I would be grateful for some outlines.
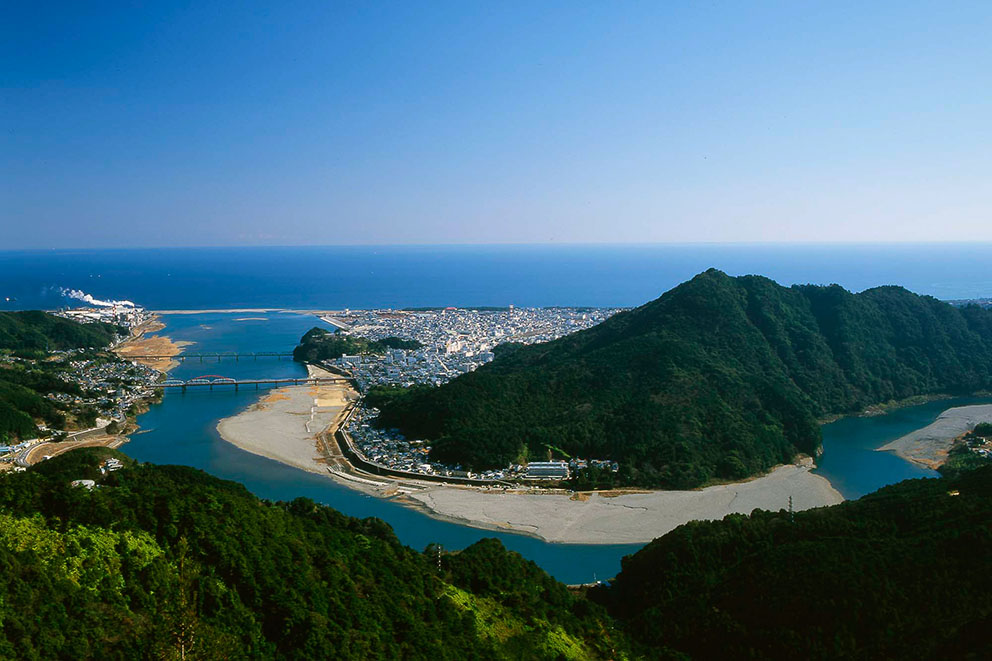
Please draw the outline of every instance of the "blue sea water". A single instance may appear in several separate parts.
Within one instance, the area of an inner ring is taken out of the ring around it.
[[[653,299],[675,285],[713,266],[734,275],[753,273],[765,275],[787,285],[799,283],[839,284],[853,290],[897,283],[917,292],[948,300],[992,296],[992,277],[988,244],[901,245],[829,245],[429,246],[238,248],[48,251],[0,251],[0,309],[56,308],[66,304],[58,288],[80,289],[100,299],[128,299],[153,309],[199,309],[245,307],[323,309],[452,305],[587,306],[635,306]]]
[[[456,305],[555,305],[634,306],[650,300],[706,268],[717,267],[731,274],[760,273],[785,284],[835,282],[855,291],[890,283],[946,299],[992,297],[992,270],[987,265],[988,245],[890,246],[772,246],[317,247],[313,248],[116,250],[0,252],[0,309],[54,308],[76,304],[60,294],[60,288],[79,289],[101,299],[129,299],[152,309],[260,308],[321,309]],[[355,517],[377,516],[391,524],[402,541],[418,549],[436,541],[453,550],[494,535],[565,582],[584,582],[611,577],[619,570],[621,558],[639,546],[549,544],[523,535],[499,534],[438,521],[412,510],[341,487],[322,476],[306,473],[240,450],[218,438],[216,422],[258,401],[255,390],[216,389],[169,393],[138,420],[143,429],[122,449],[139,460],[190,465],[243,484],[261,497],[282,501],[304,495]],[[854,498],[901,479],[934,475],[874,448],[928,423],[953,402],[937,402],[873,418],[848,418],[824,427],[824,454],[817,469],[846,497]],[[189,351],[289,351],[305,331],[321,322],[313,316],[286,312],[165,315],[168,336],[196,343]],[[210,374],[239,377],[303,375],[303,367],[291,361],[263,358],[256,361],[185,361],[173,373],[181,379]]]

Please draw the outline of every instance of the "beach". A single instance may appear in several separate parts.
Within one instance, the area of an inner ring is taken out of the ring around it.
[[[931,424],[880,447],[877,451],[890,451],[906,460],[928,468],[935,469],[945,461],[955,439],[971,430],[978,424],[984,422],[992,422],[992,404],[986,404],[951,408],[945,411]]]
[[[306,471],[328,475],[328,467],[335,462],[337,448],[333,441],[325,447],[322,432],[337,425],[349,402],[358,396],[344,380],[330,384],[293,386],[267,391],[257,403],[237,415],[222,419],[216,428],[223,439],[251,453],[263,456]],[[334,374],[308,365],[310,377],[338,377]]]
[[[581,544],[605,544],[646,543],[692,520],[718,520],[731,513],[749,514],[757,508],[774,511],[788,509],[790,495],[796,511],[841,503],[844,499],[825,479],[810,472],[812,465],[808,460],[802,464],[780,466],[763,476],[746,482],[722,485],[689,491],[654,491],[616,495],[595,493],[574,495],[510,493],[448,487],[432,487],[398,498],[444,519],[471,526],[530,533],[549,542]]]
[[[576,494],[525,488],[510,491],[472,487],[451,486],[425,481],[385,478],[355,469],[344,459],[331,435],[343,417],[347,405],[358,395],[344,382],[325,386],[295,386],[273,390],[243,412],[220,421],[217,428],[222,438],[243,449],[313,473],[323,474],[341,484],[418,510],[439,519],[478,528],[526,533],[549,542],[580,544],[625,544],[646,543],[689,521],[719,519],[731,513],[748,514],[756,508],[777,511],[792,506],[796,511],[841,503],[844,499],[825,478],[812,473],[812,459],[775,468],[767,474],[741,483],[725,484],[692,491],[634,491]]]

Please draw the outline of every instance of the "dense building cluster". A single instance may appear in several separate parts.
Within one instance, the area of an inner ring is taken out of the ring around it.
[[[151,314],[143,308],[130,304],[126,305],[118,304],[109,304],[101,307],[86,307],[60,310],[52,314],[82,323],[100,322],[113,324],[131,329],[151,319]]]
[[[510,308],[491,310],[448,309],[416,311],[373,310],[361,311],[347,311],[342,315],[322,318],[344,333],[377,340],[393,337],[418,341],[422,347],[414,350],[393,349],[382,355],[345,355],[333,362],[333,366],[343,369],[354,376],[362,393],[376,385],[442,384],[463,373],[472,371],[493,359],[495,346],[506,343],[530,344],[549,341],[595,325],[615,314],[619,309],[557,308]]]
[[[493,359],[495,346],[512,342],[526,344],[549,341],[602,322],[620,309],[533,308],[517,309],[511,308],[495,310],[448,309],[420,311],[348,311],[343,315],[323,318],[342,332],[374,340],[396,337],[419,342],[422,346],[413,350],[391,349],[380,355],[346,355],[325,364],[353,375],[362,393],[377,385],[440,385],[464,373],[472,371]],[[472,474],[462,466],[443,464],[429,459],[430,445],[423,439],[407,439],[395,429],[381,429],[374,423],[379,410],[360,406],[349,420],[346,430],[366,460],[390,469],[423,474],[501,481],[516,480],[566,480],[576,471],[593,465],[616,472],[618,466],[611,461],[575,459],[564,461],[535,462]]]
[[[43,396],[53,402],[62,410],[73,414],[77,424],[82,426],[103,427],[112,423],[123,423],[135,404],[154,395],[151,385],[161,376],[157,370],[137,363],[119,359],[112,354],[94,354],[88,350],[49,351],[49,359],[59,366],[55,372],[56,379],[77,387],[47,392]],[[13,461],[43,439],[35,438],[12,444],[0,443],[0,461]],[[37,360],[0,354],[0,362],[23,368],[31,368]],[[66,430],[38,424],[39,436],[45,438],[62,436]]]
[[[124,421],[130,407],[140,400],[154,395],[151,386],[158,378],[160,373],[154,369],[138,363],[99,356],[97,359],[92,357],[69,361],[69,369],[60,373],[59,377],[68,382],[78,384],[83,392],[82,396],[63,393],[52,393],[48,396],[53,400],[73,405],[94,406],[102,417],[109,420]]]

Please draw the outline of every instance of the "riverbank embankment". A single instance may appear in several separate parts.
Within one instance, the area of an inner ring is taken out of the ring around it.
[[[928,468],[935,469],[945,462],[955,439],[970,431],[981,422],[992,422],[992,403],[951,408],[945,411],[931,424],[880,447],[877,451],[889,451],[906,460]]]

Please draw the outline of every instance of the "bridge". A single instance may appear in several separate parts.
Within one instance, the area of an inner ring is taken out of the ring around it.
[[[205,358],[211,359],[216,357],[216,362],[221,362],[222,359],[229,358],[233,359],[237,362],[242,358],[256,360],[259,358],[269,358],[274,357],[280,360],[285,357],[292,358],[293,352],[208,352],[204,353],[182,353],[172,356],[161,354],[142,354],[144,355],[129,354],[124,357],[131,360],[137,359],[160,360],[175,360],[183,363],[186,359],[198,359],[203,363]]]
[[[344,377],[298,377],[276,378],[238,379],[220,375],[208,374],[185,380],[171,378],[151,385],[155,388],[168,389],[181,389],[184,393],[188,387],[206,387],[213,391],[214,386],[233,386],[236,392],[242,386],[254,385],[256,390],[262,385],[318,385],[347,382]]]

